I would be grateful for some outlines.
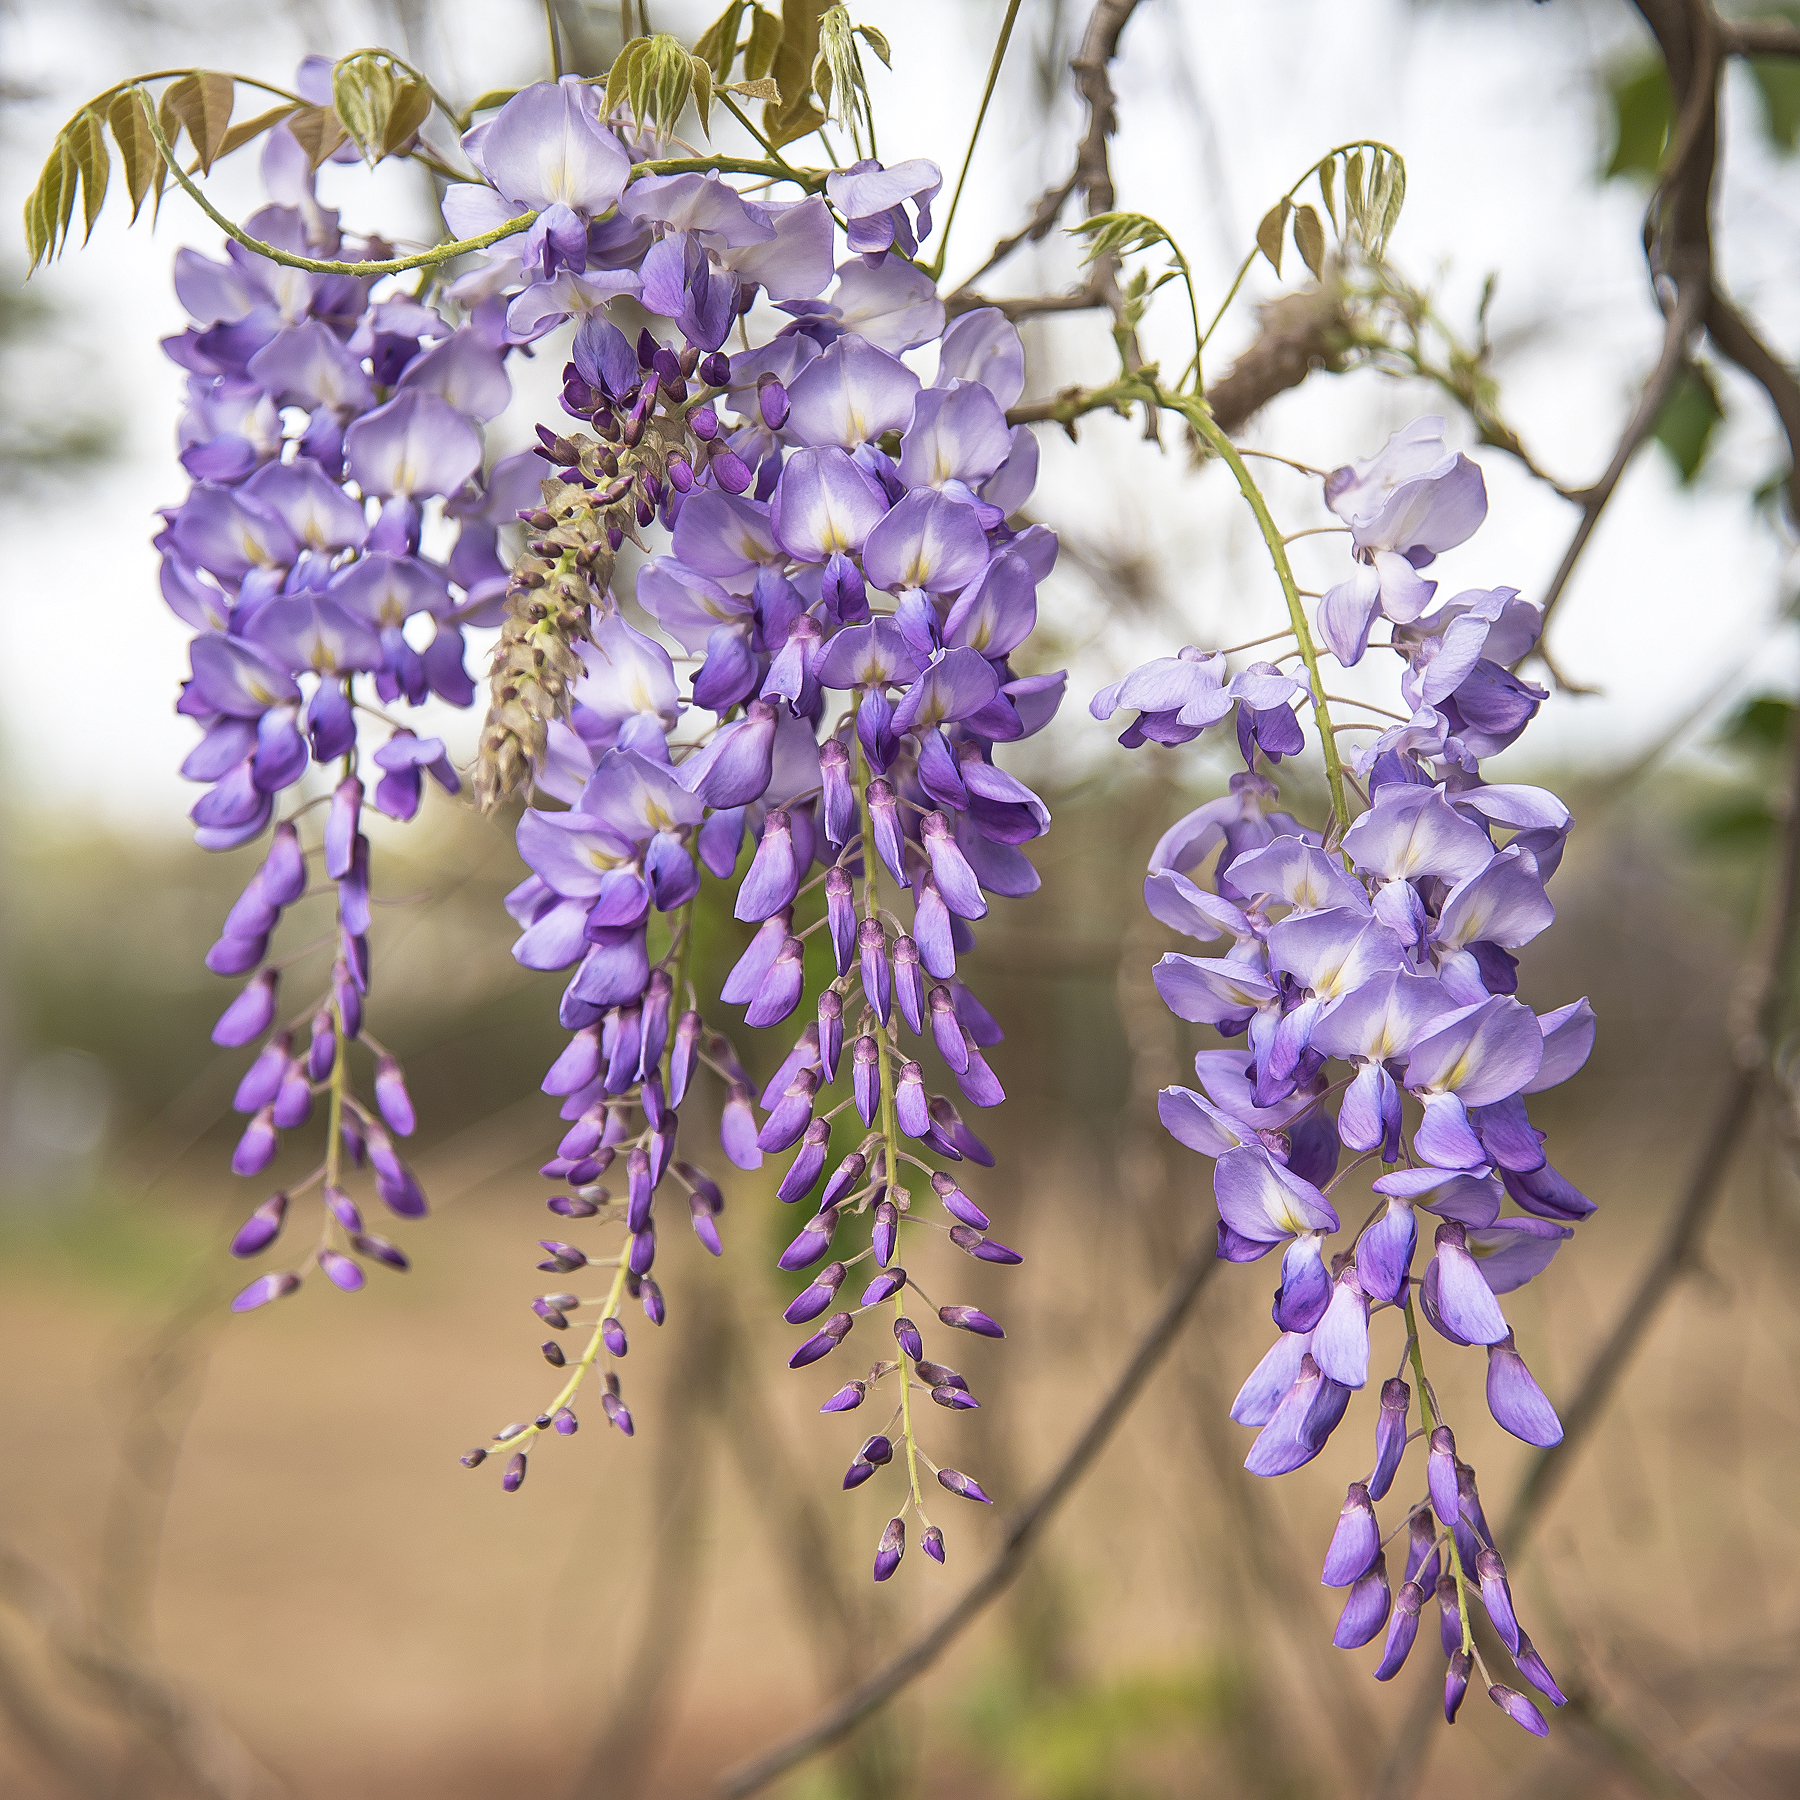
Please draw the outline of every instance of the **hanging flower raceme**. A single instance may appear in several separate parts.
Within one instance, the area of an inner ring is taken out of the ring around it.
[[[347,1173],[367,1166],[379,1201],[403,1219],[423,1215],[426,1199],[392,1142],[413,1132],[414,1112],[399,1065],[362,1025],[371,976],[371,864],[364,805],[399,821],[416,815],[427,776],[451,794],[461,788],[442,741],[387,722],[377,705],[471,702],[462,628],[481,614],[479,534],[445,566],[422,551],[427,516],[443,498],[469,518],[517,483],[504,464],[481,486],[481,426],[511,399],[497,314],[478,310],[459,319],[364,280],[284,268],[232,241],[222,264],[185,250],[176,255],[176,288],[195,323],[163,346],[190,378],[179,443],[194,486],[159,534],[164,599],[196,633],[179,707],[202,731],[181,772],[207,789],[191,811],[200,845],[221,852],[267,837],[269,847],[205,958],[217,975],[250,978],[213,1030],[223,1047],[260,1046],[233,1098],[248,1122],[231,1161],[235,1174],[256,1178],[276,1160],[283,1139],[324,1111],[324,1153],[311,1171],[259,1205],[233,1239],[233,1253],[252,1258],[275,1244],[296,1196],[321,1190],[320,1236],[296,1266],[255,1279],[234,1302],[243,1311],[293,1291],[313,1266],[344,1292],[362,1288],[368,1263],[406,1269],[406,1254],[367,1226]],[[344,249],[334,215],[316,203],[309,156],[284,126],[269,134],[262,170],[276,201],[248,221],[254,236],[293,252],[333,258]],[[316,955],[325,963],[319,983],[295,1010],[279,1004],[293,965]],[[312,940],[276,958],[273,943],[290,908],[304,916],[289,935]],[[354,1054],[371,1058],[364,1100],[350,1066]]]
[[[1282,1252],[1272,1317],[1279,1335],[1237,1394],[1231,1417],[1256,1431],[1245,1466],[1264,1477],[1293,1472],[1321,1454],[1360,1389],[1377,1391],[1372,1469],[1349,1488],[1322,1575],[1347,1595],[1333,1642],[1354,1649],[1384,1637],[1378,1680],[1400,1671],[1429,1602],[1439,1608],[1450,1720],[1479,1661],[1470,1626],[1479,1603],[1527,1684],[1559,1706],[1565,1699],[1516,1620],[1503,1564],[1467,1464],[1426,1380],[1417,1314],[1447,1343],[1485,1352],[1488,1409],[1502,1429],[1540,1448],[1560,1441],[1561,1423],[1521,1356],[1501,1299],[1543,1271],[1592,1205],[1551,1166],[1526,1102],[1580,1070],[1594,1041],[1595,1019],[1585,999],[1539,1015],[1517,998],[1517,956],[1556,916],[1548,892],[1571,821],[1566,807],[1542,789],[1484,781],[1479,762],[1517,739],[1544,696],[1508,672],[1536,640],[1540,614],[1511,588],[1462,592],[1428,613],[1436,586],[1415,572],[1472,535],[1487,510],[1480,470],[1442,444],[1442,420],[1425,419],[1396,435],[1376,457],[1327,478],[1325,502],[1350,524],[1357,570],[1319,603],[1318,639],[1343,665],[1361,660],[1379,617],[1389,620],[1408,722],[1377,732],[1355,760],[1369,803],[1355,819],[1332,818],[1323,834],[1270,807],[1279,792],[1267,769],[1304,747],[1298,707],[1312,707],[1328,744],[1335,728],[1304,669],[1258,664],[1233,675],[1224,656],[1189,648],[1137,670],[1095,698],[1094,715],[1137,709],[1121,743],[1184,745],[1234,714],[1245,773],[1165,833],[1152,858],[1145,901],[1161,923],[1224,954],[1168,953],[1155,968],[1157,990],[1174,1013],[1246,1044],[1197,1054],[1198,1089],[1168,1087],[1159,1098],[1165,1128],[1214,1164],[1219,1256],[1244,1263]],[[1401,1482],[1408,1447],[1423,1437],[1397,1594],[1375,1508]],[[1373,1159],[1372,1210],[1342,1246],[1339,1189]],[[1533,1702],[1482,1672],[1492,1699],[1529,1731],[1546,1729]],[[1401,1323],[1384,1378],[1370,1339],[1384,1310]]]

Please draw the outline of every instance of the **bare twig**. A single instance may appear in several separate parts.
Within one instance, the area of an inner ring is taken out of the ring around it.
[[[1000,1553],[951,1610],[934,1626],[810,1725],[762,1756],[726,1775],[717,1789],[724,1800],[743,1800],[812,1756],[841,1740],[924,1672],[1014,1580],[1041,1532],[1102,1452],[1126,1411],[1164,1358],[1217,1265],[1210,1236],[1191,1251],[1157,1315],[1139,1341],[1129,1362],[1096,1408],[1076,1443],[1011,1524]]]

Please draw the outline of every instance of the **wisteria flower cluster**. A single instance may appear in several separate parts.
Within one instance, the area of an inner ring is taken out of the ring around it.
[[[1385,1635],[1377,1680],[1399,1673],[1428,1604],[1437,1605],[1446,1660],[1444,1716],[1453,1721],[1479,1657],[1470,1628],[1477,1597],[1525,1682],[1559,1706],[1565,1699],[1514,1615],[1505,1569],[1468,1463],[1425,1375],[1418,1312],[1441,1340],[1485,1350],[1487,1406],[1503,1429],[1537,1447],[1557,1443],[1562,1426],[1519,1352],[1499,1300],[1541,1273],[1593,1206],[1549,1162],[1526,1100],[1574,1075],[1590,1053],[1596,1022],[1585,998],[1539,1016],[1517,998],[1517,952],[1554,921],[1548,892],[1572,819],[1547,790],[1483,780],[1479,765],[1517,740],[1546,695],[1509,672],[1536,641],[1540,612],[1510,588],[1464,591],[1435,605],[1437,584],[1418,573],[1475,532],[1488,506],[1479,467],[1444,444],[1442,419],[1422,418],[1369,459],[1329,474],[1322,496],[1348,530],[1354,569],[1318,602],[1318,635],[1340,666],[1393,655],[1404,721],[1390,726],[1333,724],[1312,643],[1228,677],[1225,656],[1188,649],[1143,667],[1094,699],[1094,715],[1138,709],[1120,742],[1184,744],[1232,718],[1245,765],[1225,796],[1188,813],[1156,845],[1144,893],[1157,920],[1201,943],[1229,942],[1222,955],[1165,954],[1154,975],[1170,1011],[1245,1044],[1197,1053],[1198,1089],[1170,1086],[1158,1099],[1163,1124],[1183,1145],[1213,1160],[1219,1257],[1243,1264],[1282,1252],[1272,1319],[1280,1335],[1239,1391],[1230,1416],[1258,1431],[1244,1465],[1258,1476],[1289,1474],[1319,1456],[1371,1375],[1371,1318],[1387,1310],[1401,1323],[1394,1374],[1378,1376],[1372,1468],[1349,1488],[1321,1578],[1348,1591],[1333,1642],[1354,1649]],[[1296,705],[1313,707],[1333,778],[1334,812],[1320,831],[1279,810],[1275,766],[1304,747]],[[1375,1509],[1401,1479],[1406,1450],[1424,1437],[1426,1464],[1400,1521],[1384,1533]],[[1372,1210],[1346,1239],[1335,1196],[1355,1171],[1373,1163]],[[1530,1698],[1483,1673],[1491,1699],[1528,1731],[1547,1730]],[[1333,734],[1373,731],[1345,770]],[[1386,1549],[1404,1530],[1407,1550],[1396,1595]],[[1421,1211],[1435,1220],[1429,1258],[1417,1272]],[[1354,771],[1367,804],[1349,817]]]
[[[672,1191],[707,1249],[720,1253],[721,1186],[683,1152],[677,1116],[703,1069],[723,1082],[721,1149],[742,1170],[791,1151],[779,1198],[811,1209],[780,1267],[816,1272],[784,1317],[811,1330],[789,1360],[807,1368],[878,1310],[894,1347],[824,1401],[827,1414],[892,1395],[891,1417],[855,1451],[846,1488],[899,1461],[906,1497],[878,1547],[876,1579],[892,1575],[914,1514],[926,1554],[944,1560],[921,1482],[985,1503],[979,1483],[926,1455],[914,1404],[975,1408],[968,1383],[916,1324],[1002,1338],[987,1312],[930,1300],[914,1278],[932,1230],[977,1261],[1016,1264],[955,1170],[994,1159],[959,1111],[1005,1097],[985,1054],[1003,1034],[960,975],[991,894],[1026,895],[1038,882],[1022,846],[1048,829],[1048,810],[994,755],[1050,721],[1065,677],[1015,672],[1057,544],[1044,527],[1010,528],[1036,477],[1035,440],[1005,419],[1025,380],[1019,334],[994,308],[946,320],[934,283],[897,250],[929,232],[935,165],[859,163],[797,201],[746,198],[712,173],[642,171],[653,144],[574,79],[526,88],[461,141],[481,180],[449,189],[445,215],[464,237],[533,215],[441,294],[455,326],[417,297],[373,298],[371,282],[283,271],[234,243],[223,268],[184,251],[177,278],[199,325],[170,348],[194,373],[183,459],[198,481],[164,538],[166,591],[201,633],[185,705],[207,728],[186,772],[215,784],[194,810],[206,848],[251,842],[311,763],[342,763],[316,854],[337,894],[339,955],[301,1051],[288,1024],[273,1031],[238,1094],[253,1120],[233,1167],[254,1175],[325,1091],[331,1113],[318,1263],[340,1287],[361,1282],[356,1252],[404,1266],[401,1252],[368,1234],[339,1183],[339,1142],[373,1162],[381,1198],[411,1216],[425,1203],[387,1135],[413,1125],[398,1067],[378,1046],[373,1112],[343,1079],[368,983],[369,848],[359,826],[357,718],[430,695],[468,705],[461,627],[501,623],[477,784],[490,798],[530,785],[517,843],[531,875],[507,898],[525,968],[572,971],[558,1013],[570,1040],[543,1079],[569,1126],[543,1172],[556,1186],[541,1270],[608,1270],[605,1294],[544,1293],[533,1306],[555,1334],[591,1319],[582,1351],[542,1345],[564,1382],[542,1411],[495,1434],[516,1491],[533,1439],[578,1428],[574,1403],[590,1374],[612,1425],[634,1430],[618,1377],[627,1301],[661,1324],[656,1203]],[[508,402],[507,354],[573,321],[559,428],[482,478],[479,425]],[[306,891],[299,804],[208,961],[225,975],[257,969],[279,910]],[[275,135],[264,160],[281,205],[250,226],[324,256],[340,248],[290,134]],[[752,934],[719,994],[703,1003],[688,973],[693,911],[710,876]],[[399,726],[376,751],[375,807],[401,820],[418,810],[423,772],[459,789],[443,744]],[[752,1083],[718,1017],[733,1006],[750,1028],[792,1030],[810,991],[807,1017],[771,1082]],[[219,1041],[244,1044],[275,1026],[276,974],[265,969],[225,1015]],[[662,639],[627,621],[612,581],[622,544],[656,528],[670,535],[636,574],[635,599]],[[279,1232],[291,1192],[260,1206],[233,1249],[255,1255]],[[422,554],[425,501],[461,526],[447,566]],[[526,551],[508,574],[495,557],[498,530],[515,516],[527,526]],[[239,1299],[245,1309],[294,1290],[294,1270],[260,1278]],[[726,352],[762,300],[766,342]],[[610,1254],[569,1240],[604,1226],[622,1228]],[[930,384],[904,358],[937,342]]]
[[[263,1200],[233,1239],[234,1255],[257,1256],[281,1235],[293,1198],[318,1186],[323,1197],[318,1238],[297,1266],[259,1277],[234,1302],[245,1311],[292,1292],[314,1266],[345,1292],[362,1288],[368,1261],[404,1271],[406,1253],[367,1226],[343,1181],[348,1168],[371,1167],[376,1196],[400,1218],[421,1217],[427,1201],[392,1140],[412,1134],[415,1115],[400,1065],[364,1028],[373,878],[363,805],[402,822],[418,813],[426,775],[451,794],[462,786],[442,741],[398,722],[384,709],[438,698],[466,707],[476,692],[465,668],[464,627],[491,622],[508,580],[494,547],[522,467],[501,463],[482,485],[482,425],[509,404],[508,343],[497,307],[478,308],[456,324],[413,297],[376,297],[371,279],[286,269],[231,242],[224,263],[178,251],[175,288],[194,323],[163,346],[189,377],[178,442],[193,487],[158,535],[164,600],[196,633],[179,707],[202,731],[181,772],[207,789],[191,810],[200,846],[223,852],[270,835],[269,853],[229,912],[205,962],[219,976],[253,976],[216,1024],[213,1041],[232,1048],[263,1040],[233,1100],[249,1120],[231,1161],[235,1174],[254,1178],[276,1159],[282,1134],[306,1127],[321,1096],[327,1112],[323,1158],[302,1181]],[[261,165],[273,202],[250,221],[268,242],[318,259],[337,258],[344,247],[336,215],[317,203],[311,159],[288,128],[269,134]],[[327,950],[329,975],[295,1012],[282,1014],[282,968]],[[427,510],[452,514],[462,525],[447,565],[422,551]],[[309,917],[303,945],[271,961],[271,940],[290,907]],[[348,1067],[353,1048],[373,1056],[372,1104],[358,1097]],[[335,771],[329,793],[300,798],[310,773]],[[386,251],[373,241],[356,246],[366,258]]]

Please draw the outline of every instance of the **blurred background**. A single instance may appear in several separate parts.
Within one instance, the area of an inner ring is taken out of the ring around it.
[[[1234,493],[1125,421],[1091,420],[1076,447],[1047,431],[1036,513],[1064,536],[1037,655],[1074,672],[1064,717],[1011,762],[1056,813],[1034,898],[995,906],[976,987],[1009,1034],[992,1058],[1012,1097],[980,1122],[999,1158],[979,1195],[1027,1266],[963,1273],[957,1296],[1000,1313],[1010,1341],[967,1358],[983,1407],[940,1431],[1002,1505],[944,1517],[951,1557],[873,1589],[866,1571],[890,1498],[837,1488],[860,1431],[815,1417],[818,1383],[788,1375],[775,1252],[792,1226],[763,1177],[732,1176],[721,1263],[679,1238],[664,1251],[669,1327],[632,1336],[633,1441],[591,1428],[540,1453],[518,1497],[456,1455],[549,1398],[528,1299],[554,1109],[536,1083],[556,1045],[554,981],[516,968],[500,897],[520,876],[507,827],[434,795],[420,824],[377,842],[391,903],[376,926],[378,1029],[410,1070],[431,1220],[402,1231],[414,1271],[232,1320],[226,1235],[260,1195],[227,1174],[239,1055],[207,1042],[225,990],[200,960],[252,859],[192,849],[174,698],[188,635],[156,595],[153,509],[180,498],[168,256],[217,233],[176,193],[153,233],[108,209],[87,248],[24,284],[20,237],[0,235],[3,658],[0,679],[0,1791],[9,1796],[696,1796],[934,1619],[1000,1544],[1005,1513],[1061,1455],[1211,1212],[1207,1166],[1161,1135],[1153,1101],[1208,1035],[1169,1018],[1148,980],[1169,936],[1142,913],[1136,874],[1167,822],[1224,785],[1223,755],[1118,751],[1084,702],[1143,656],[1267,631],[1279,599]],[[1602,1210],[1510,1311],[1544,1387],[1565,1395],[1654,1250],[1727,1067],[1724,1015],[1768,869],[1794,675],[1792,530],[1773,495],[1786,457],[1759,393],[1705,362],[1684,381],[1602,525],[1559,614],[1554,647],[1572,681],[1502,768],[1565,794],[1579,821],[1521,991],[1540,1010],[1590,994],[1603,1028],[1586,1073],[1536,1106],[1558,1164]],[[1641,24],[1613,0],[1151,1],[1123,38],[1114,169],[1122,204],[1163,218],[1217,297],[1270,202],[1326,147],[1374,135],[1409,160],[1395,261],[1471,339],[1483,291],[1503,409],[1540,461],[1570,486],[1598,475],[1661,337],[1638,234],[1667,116]],[[1337,1603],[1316,1572],[1368,1427],[1354,1418],[1316,1464],[1277,1485],[1253,1480],[1225,1406],[1268,1340],[1266,1271],[1222,1270],[1159,1375],[1007,1597],[883,1718],[780,1790],[796,1799],[1128,1800],[1159,1795],[1329,1796],[1370,1791],[1435,1656],[1383,1687],[1329,1641]],[[1780,1091],[1758,1109],[1696,1276],[1678,1288],[1514,1576],[1522,1617],[1578,1705],[1540,1746],[1483,1705],[1431,1740],[1429,1778],[1459,1793],[1789,1795],[1800,1786],[1800,1224],[1794,1111]],[[521,1],[13,0],[6,8],[0,167],[13,218],[57,127],[87,96],[134,72],[199,63],[285,81],[302,54],[390,44],[460,98],[544,73],[542,13]],[[1736,296],[1786,354],[1800,341],[1800,85],[1778,65],[1731,69],[1716,242]],[[954,282],[1066,172],[1084,118],[1066,79],[1086,0],[1027,0],[948,261]],[[896,56],[872,77],[887,155],[959,159],[1003,8],[996,0],[867,0]],[[1423,411],[1473,432],[1433,388],[1368,371],[1316,374],[1257,418],[1245,441],[1331,467]],[[1481,449],[1491,521],[1440,570],[1449,585],[1542,588],[1566,547],[1574,510],[1503,455]],[[432,237],[434,196],[408,167],[324,173],[348,226]],[[1109,373],[1104,324],[1084,314],[1028,328],[1034,394]],[[983,287],[1047,292],[1074,279],[1075,254],[1056,232]],[[578,66],[604,68],[618,42],[617,9],[557,0]],[[1470,1433],[1490,1512],[1516,1481],[1523,1447]],[[492,439],[522,444],[562,358],[547,350]],[[1482,1414],[1479,1359],[1435,1358],[1450,1415]],[[1222,369],[1283,283],[1260,266],[1213,362]],[[1317,522],[1316,488],[1278,469],[1269,492],[1289,528]],[[239,156],[213,182],[237,217],[256,204],[254,163]],[[714,8],[657,0],[651,25],[693,38]],[[702,939],[716,977],[742,938],[723,918]],[[1180,318],[1151,318],[1148,353],[1180,356]],[[466,754],[473,724],[432,720]]]

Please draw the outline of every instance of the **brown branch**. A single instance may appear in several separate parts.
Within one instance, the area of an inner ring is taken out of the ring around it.
[[[1717,29],[1720,50],[1725,54],[1746,57],[1773,57],[1800,58],[1800,27],[1787,20],[1772,19],[1759,21],[1737,22],[1719,21]]]
[[[982,1575],[940,1621],[808,1727],[722,1779],[717,1791],[726,1800],[744,1800],[815,1754],[841,1740],[927,1670],[1015,1579],[1037,1538],[1103,1450],[1131,1404],[1167,1353],[1217,1265],[1210,1235],[1190,1253],[1160,1309],[1113,1386],[1102,1399],[1070,1451],[1011,1524],[1001,1550]]]

